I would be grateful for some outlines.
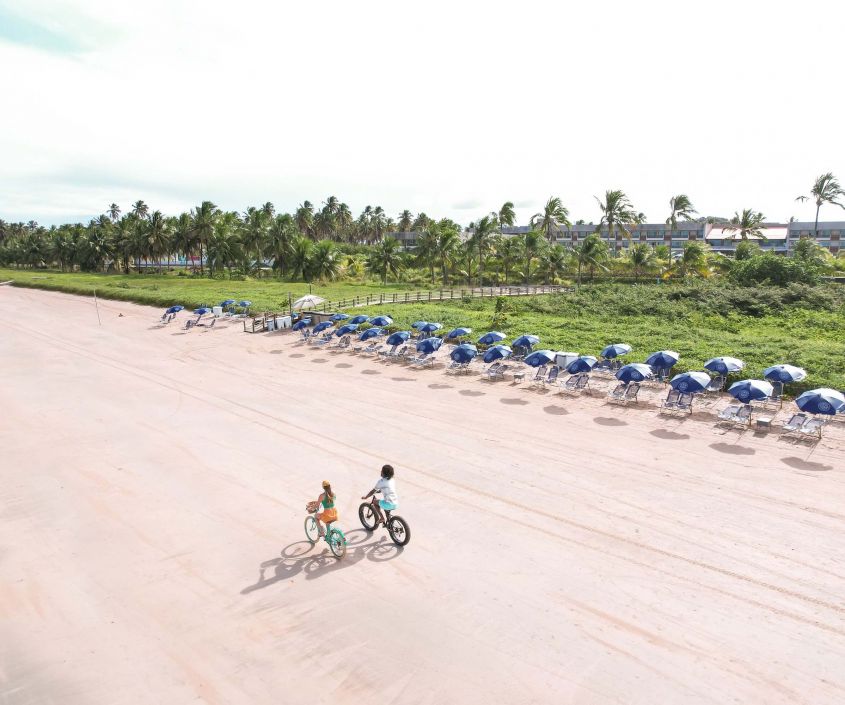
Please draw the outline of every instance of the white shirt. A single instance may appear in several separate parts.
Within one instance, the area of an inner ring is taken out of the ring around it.
[[[398,497],[395,486],[395,481],[392,477],[391,479],[380,478],[375,487],[376,492],[381,492],[383,500],[398,506]]]

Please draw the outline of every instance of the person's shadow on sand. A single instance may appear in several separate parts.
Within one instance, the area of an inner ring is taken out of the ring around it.
[[[347,533],[347,552],[342,559],[335,558],[322,540],[313,546],[309,541],[297,541],[283,548],[280,556],[263,562],[259,565],[259,576],[257,581],[241,590],[241,594],[245,595],[276,583],[291,579],[301,573],[309,580],[352,566],[365,558],[374,562],[383,562],[394,559],[403,553],[404,547],[392,543],[386,534],[365,543],[371,534],[362,529],[356,529]]]

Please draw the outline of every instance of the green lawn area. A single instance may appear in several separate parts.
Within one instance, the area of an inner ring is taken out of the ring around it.
[[[236,281],[164,274],[111,274],[65,273],[36,270],[0,269],[0,281],[14,280],[15,285],[60,291],[73,294],[92,295],[95,290],[98,297],[122,300],[162,307],[178,304],[193,308],[205,305],[212,306],[227,298],[246,299],[253,302],[253,309],[278,311],[287,308],[288,294],[294,299],[310,292],[307,283],[282,281],[276,278],[251,279],[244,281]],[[335,301],[362,295],[410,291],[413,287],[406,283],[389,283],[383,288],[380,283],[328,282],[311,284],[311,292],[330,301]]]
[[[744,360],[747,368],[735,378],[760,378],[765,367],[784,362],[804,367],[809,375],[805,382],[789,386],[789,393],[822,386],[843,390],[845,384],[845,286],[836,288],[823,309],[817,301],[804,301],[802,305],[784,304],[779,310],[757,315],[744,314],[732,307],[721,313],[718,287],[705,287],[706,294],[714,297],[716,301],[698,300],[694,289],[682,301],[669,299],[678,287],[646,285],[640,286],[612,285],[582,288],[578,293],[507,299],[505,312],[496,317],[495,300],[481,300],[377,306],[363,310],[390,314],[397,328],[406,328],[416,320],[431,320],[443,323],[446,330],[462,325],[473,328],[473,339],[493,328],[506,333],[510,340],[524,333],[538,334],[542,340],[539,347],[597,355],[607,343],[625,342],[634,346],[626,361],[642,362],[650,353],[664,349],[673,349],[682,355],[676,371],[703,369],[703,363],[711,357],[730,355]],[[763,309],[771,308],[773,304],[763,300]],[[761,302],[752,300],[749,306],[753,309]]]

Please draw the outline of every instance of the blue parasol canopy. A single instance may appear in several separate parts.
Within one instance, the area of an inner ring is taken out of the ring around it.
[[[648,365],[640,363],[630,363],[621,367],[616,373],[616,378],[621,381],[626,383],[633,382],[640,382],[653,377],[653,371]]]
[[[801,381],[807,377],[807,372],[802,368],[787,364],[779,364],[764,369],[764,378],[770,381],[777,381],[785,384],[786,383]]]
[[[301,330],[305,328],[310,325],[311,319],[302,319],[293,324],[292,330],[297,331]]]
[[[705,369],[721,375],[725,375],[740,371],[744,368],[745,364],[742,360],[731,357],[718,357],[708,360],[704,365]]]
[[[248,300],[243,300],[239,302],[239,306],[246,308],[252,305],[252,302]]]
[[[179,305],[174,305],[165,310],[165,314],[171,314],[176,313],[183,310],[185,306]]]
[[[430,333],[442,329],[442,324],[434,322],[428,322],[418,330],[425,332],[429,332]]]
[[[507,337],[504,333],[497,331],[491,331],[486,333],[479,338],[477,342],[484,345],[493,345],[503,340]]]
[[[679,374],[674,376],[670,382],[671,387],[679,392],[691,394],[698,393],[705,391],[712,381],[711,377],[707,373],[700,371],[693,371]]]
[[[323,321],[315,326],[313,329],[313,333],[319,333],[333,326],[334,325],[332,321]]]
[[[520,336],[511,343],[512,346],[518,346],[530,349],[540,341],[539,336],[528,334]]]
[[[382,315],[370,319],[371,325],[381,327],[391,325],[393,321],[392,317],[386,315]]]
[[[378,337],[384,334],[384,331],[380,328],[374,327],[366,330],[359,336],[359,340],[366,341],[372,338]]]
[[[454,362],[465,363],[469,362],[477,356],[477,349],[475,346],[468,343],[464,343],[454,348],[450,354],[450,357]]]
[[[227,299],[218,304],[222,307],[230,306],[235,303],[235,299]]]
[[[415,322],[410,327],[418,330],[420,329],[428,323],[425,321],[420,320]]]
[[[359,324],[369,322],[370,316],[361,314],[354,317],[350,320],[350,324]]]
[[[346,320],[350,318],[349,314],[343,313],[336,313],[331,316],[330,321],[336,322]]]
[[[817,414],[834,415],[845,410],[845,395],[835,390],[828,388],[819,388],[804,392],[796,399],[796,403],[801,410],[808,413]]]
[[[736,382],[729,387],[728,392],[738,400],[744,403],[747,403],[753,400],[761,401],[770,397],[773,391],[773,387],[769,382],[762,380],[749,379]]]
[[[206,307],[203,307],[195,309],[193,313],[201,316],[212,312],[211,308]]]
[[[353,323],[349,323],[342,326],[335,331],[335,336],[340,337],[355,332],[359,326]]]
[[[606,359],[612,359],[626,354],[631,352],[632,348],[629,344],[622,343],[607,345],[600,353],[601,356]]]
[[[449,332],[446,336],[447,339],[453,339],[458,338],[469,335],[472,331],[472,328],[462,327],[458,327]]]
[[[668,350],[656,352],[649,356],[645,363],[655,369],[670,369],[676,364],[680,357],[680,354],[674,351]]]
[[[597,363],[597,358],[593,356],[584,355],[586,356],[581,356],[569,364],[566,369],[569,374],[589,373]]]
[[[500,359],[505,359],[511,355],[512,355],[512,350],[509,346],[503,345],[495,345],[487,350],[484,354],[482,359],[486,364]]]
[[[388,345],[399,345],[405,342],[409,339],[410,335],[410,331],[399,331],[392,334],[388,337],[386,341]]]
[[[423,353],[430,354],[439,349],[442,344],[442,339],[437,337],[430,337],[417,342],[416,346],[416,350]]]
[[[524,363],[533,367],[537,367],[554,362],[556,353],[550,350],[539,350],[530,354],[524,359]]]

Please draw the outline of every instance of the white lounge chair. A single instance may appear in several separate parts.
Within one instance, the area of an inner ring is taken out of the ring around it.
[[[812,436],[822,439],[822,431],[825,421],[820,418],[815,417],[813,418],[808,418],[802,425],[799,430],[800,433],[806,436]]]
[[[795,413],[788,420],[783,423],[783,431],[785,434],[797,432],[801,429],[808,417],[806,413]]]

